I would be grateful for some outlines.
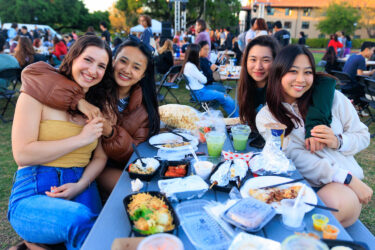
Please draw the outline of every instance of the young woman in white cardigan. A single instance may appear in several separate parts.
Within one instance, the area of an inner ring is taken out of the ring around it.
[[[314,59],[311,53],[307,48],[296,45],[291,45],[286,47],[277,55],[270,71],[267,90],[267,105],[257,114],[256,123],[259,132],[265,137],[266,131],[264,124],[272,122],[280,122],[287,126],[283,149],[288,158],[292,159],[299,171],[304,177],[317,191],[318,195],[326,205],[340,210],[334,214],[344,227],[352,225],[360,215],[362,204],[367,204],[371,199],[373,190],[360,180],[364,178],[362,169],[354,159],[354,155],[368,146],[370,141],[368,129],[360,120],[352,104],[342,93],[335,91],[331,110],[332,120],[330,127],[323,125],[315,126],[310,133],[316,141],[324,145],[321,150],[312,153],[305,147],[305,131],[304,122],[308,110],[312,102],[312,91],[316,82],[333,81],[335,80],[325,75],[316,74]]]

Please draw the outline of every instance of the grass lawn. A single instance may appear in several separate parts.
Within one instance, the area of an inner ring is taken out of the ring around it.
[[[20,241],[20,239],[11,227],[7,219],[7,212],[8,200],[12,184],[13,175],[17,168],[12,156],[11,143],[11,123],[4,123],[0,122],[0,185],[0,249],[6,249]],[[357,160],[364,170],[366,178],[363,180],[375,190],[375,141],[373,138],[369,147],[355,156]],[[375,235],[375,199],[373,198],[370,204],[363,208],[360,219],[370,230]],[[191,105],[188,90],[186,90],[184,86],[180,86],[180,88],[172,90],[177,96],[181,104]],[[322,53],[315,53],[314,56],[317,63],[323,55]],[[167,103],[175,103],[175,100],[168,94],[167,99]],[[370,126],[370,133],[375,133],[375,125]],[[13,109],[10,109],[8,115],[6,116],[11,117],[13,113]],[[227,83],[235,88],[237,83],[234,82]],[[235,98],[235,89],[229,93]],[[322,71],[322,68],[317,68],[317,71]]]

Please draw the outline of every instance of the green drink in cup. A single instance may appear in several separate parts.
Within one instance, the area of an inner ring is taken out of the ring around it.
[[[221,155],[222,150],[226,137],[225,133],[223,132],[211,131],[213,132],[210,132],[205,135],[207,144],[208,152],[209,156],[218,157]]]
[[[236,125],[231,128],[232,135],[233,139],[233,145],[235,150],[238,151],[243,151],[245,150],[247,145],[248,139],[250,132],[251,131],[249,126],[247,125]]]

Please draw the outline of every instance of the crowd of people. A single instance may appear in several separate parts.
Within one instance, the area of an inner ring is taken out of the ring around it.
[[[56,37],[44,39],[13,30],[8,30],[7,39],[0,37],[0,66],[4,60],[12,67],[17,64],[23,68],[21,93],[16,106],[12,131],[12,146],[14,158],[18,166],[9,202],[8,218],[16,233],[25,240],[24,244],[31,247],[37,244],[65,244],[67,249],[80,249],[102,207],[102,200],[110,194],[133,152],[132,144],[138,145],[159,132],[160,122],[155,82],[155,71],[164,75],[173,64],[177,49],[184,54],[181,73],[185,75],[190,89],[203,101],[217,100],[229,116],[239,117],[242,123],[248,124],[257,137],[265,136],[265,123],[278,122],[287,126],[282,150],[294,163],[297,169],[315,190],[326,205],[339,209],[334,215],[345,228],[358,220],[362,205],[370,202],[373,190],[362,181],[364,177],[363,171],[353,156],[368,146],[370,141],[368,129],[360,120],[350,100],[335,88],[335,79],[327,73],[316,73],[314,57],[305,44],[305,34],[301,34],[300,45],[290,45],[290,34],[278,21],[274,25],[274,33],[270,34],[264,18],[251,19],[252,27],[236,39],[229,28],[208,32],[205,20],[197,20],[195,27],[195,37],[177,33],[172,40],[152,37],[151,18],[143,14],[138,21],[146,28],[140,37],[130,36],[125,41],[116,38],[112,42],[106,23],[100,23],[101,37],[90,31],[79,37],[72,32],[60,40]],[[235,50],[236,46],[240,50],[242,59],[237,61],[242,68],[237,88],[237,101],[230,97],[221,83],[215,80],[213,74],[219,68],[212,56],[218,48],[225,50]],[[350,57],[344,70],[356,74],[351,65],[359,65],[358,70],[363,70],[363,60],[372,56],[373,43],[363,43],[360,55]],[[50,53],[52,65],[39,58],[44,52],[40,47],[52,41],[54,48]],[[1,53],[6,46],[14,48],[14,57]],[[327,61],[337,58],[337,50],[332,46]]]

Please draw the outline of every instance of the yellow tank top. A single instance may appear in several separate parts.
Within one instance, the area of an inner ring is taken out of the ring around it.
[[[41,121],[39,128],[39,134],[38,141],[50,141],[59,140],[71,137],[79,134],[84,127],[70,122],[65,121],[53,120],[47,120],[45,121]],[[89,163],[91,156],[92,151],[96,148],[98,142],[97,140],[90,144],[75,150],[51,162],[42,165],[46,166],[57,167],[85,167]]]

